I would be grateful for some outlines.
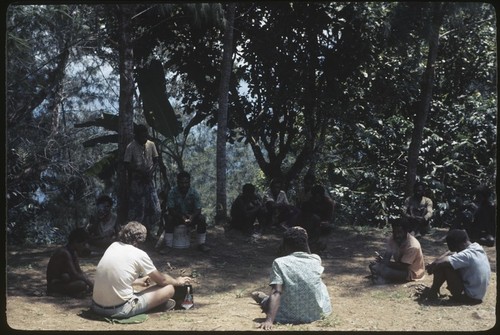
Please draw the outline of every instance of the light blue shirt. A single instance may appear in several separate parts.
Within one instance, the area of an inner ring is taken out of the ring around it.
[[[276,316],[275,321],[281,323],[308,323],[319,319],[324,315],[329,315],[332,311],[330,299],[327,289],[321,278],[324,269],[321,263],[321,258],[315,254],[310,254],[303,252],[295,252],[289,255],[275,259],[272,265],[271,280],[269,285],[280,284],[284,287],[281,296],[281,302]]]
[[[449,256],[449,260],[452,267],[460,272],[464,285],[465,293],[472,298],[481,300],[484,298],[490,280],[491,270],[487,255],[482,247],[477,243],[472,243],[465,249],[459,252]]]
[[[183,214],[193,214],[197,210],[201,209],[201,202],[200,197],[198,193],[194,188],[190,187],[185,196],[180,193],[177,186],[174,186],[170,191],[168,195],[167,202],[167,207],[176,209],[178,211]]]

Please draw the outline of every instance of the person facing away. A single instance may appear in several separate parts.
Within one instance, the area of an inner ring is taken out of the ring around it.
[[[425,298],[432,300],[437,299],[440,294],[440,288],[446,282],[447,288],[452,295],[452,300],[460,303],[469,304],[478,304],[482,302],[486,293],[489,283],[491,275],[491,270],[487,255],[482,247],[476,242],[472,243],[469,238],[468,233],[464,230],[455,229],[448,232],[446,241],[449,251],[439,257],[431,263],[426,266],[427,272],[433,275],[433,279],[432,286],[424,294]]]
[[[161,214],[161,209],[156,189],[154,185],[153,174],[159,164],[159,159],[157,150],[154,142],[148,140],[148,128],[144,125],[138,125],[134,127],[134,139],[127,145],[124,156],[124,161],[127,171],[127,183],[129,192],[128,207],[129,205],[128,221],[137,221],[142,223],[148,228],[148,239],[153,239],[152,228],[160,224]]]
[[[475,209],[472,222],[465,225],[465,228],[470,238],[471,242],[476,242],[482,245],[490,247],[494,246],[496,233],[496,207],[494,203],[489,200],[493,192],[485,185],[481,185],[476,187],[474,191],[475,197],[474,201],[477,207]]]
[[[104,316],[116,318],[127,318],[144,313],[159,306],[166,310],[175,308],[175,301],[171,299],[174,295],[176,286],[183,286],[190,283],[191,279],[187,277],[174,278],[159,271],[147,253],[138,247],[146,241],[147,233],[146,227],[138,222],[132,220],[122,228],[118,235],[118,240],[109,246],[100,260],[96,268],[93,293],[91,306],[91,310],[97,314]],[[146,288],[138,292],[134,291],[134,284]]]
[[[400,218],[398,219],[393,219],[391,223],[392,229],[392,234],[387,240],[386,249],[383,255],[377,255],[374,261],[370,263],[369,268],[371,272],[372,279],[375,284],[383,284],[388,282],[397,283],[419,280],[423,278],[425,274],[424,258],[421,246],[418,240],[408,232],[408,222],[404,219]]]
[[[265,219],[265,210],[264,210],[261,197],[256,193],[256,189],[254,185],[250,183],[248,183],[242,186],[242,192],[234,201],[231,206],[230,213],[231,218],[230,223],[230,227],[233,229],[239,230],[246,234],[251,235],[260,232]],[[257,220],[258,226],[254,225]]]
[[[191,185],[191,175],[187,172],[183,171],[178,173],[177,178],[177,185],[170,190],[167,197],[167,209],[168,213],[165,222],[164,247],[172,248],[173,244],[173,236],[174,228],[179,225],[187,225],[189,229],[196,227],[198,250],[209,253],[210,249],[206,244],[206,236],[207,226],[205,217],[202,213],[202,207],[199,193]]]
[[[414,233],[417,238],[427,234],[430,228],[430,220],[433,215],[433,203],[431,199],[424,196],[426,188],[424,182],[416,182],[414,185],[414,194],[411,196],[406,198],[403,210],[403,216],[409,221],[409,232]]]
[[[48,263],[46,272],[47,288],[47,295],[63,295],[81,298],[92,291],[93,285],[92,281],[86,277],[79,265],[78,254],[85,250],[88,234],[84,228],[75,228],[69,235],[67,244],[63,247],[58,248],[51,256]]]
[[[89,244],[98,248],[103,249],[107,248],[115,239],[121,227],[116,220],[117,216],[112,211],[113,201],[111,197],[107,195],[101,195],[96,200],[96,212],[91,216],[87,231],[89,235]]]
[[[273,261],[270,279],[271,290],[270,295],[257,291],[252,293],[252,298],[259,304],[266,316],[265,321],[258,326],[268,331],[272,327],[274,322],[299,324],[312,322],[330,314],[332,310],[330,299],[327,288],[321,278],[324,268],[321,263],[321,259],[318,255],[310,253],[307,232],[303,227],[291,227],[284,232],[281,250],[283,256],[277,258]]]

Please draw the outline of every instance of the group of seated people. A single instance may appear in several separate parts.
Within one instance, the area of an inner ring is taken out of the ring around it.
[[[178,303],[173,297],[191,283],[191,278],[184,276],[174,278],[158,271],[149,255],[141,248],[147,237],[147,227],[133,220],[118,230],[110,213],[112,201],[105,196],[97,199],[97,220],[106,224],[99,229],[91,224],[88,229],[78,228],[71,232],[66,245],[56,250],[50,258],[47,268],[47,295],[66,295],[80,298],[92,295],[91,310],[100,315],[115,318],[126,318],[155,309],[165,311],[173,309]],[[273,203],[267,205],[255,193],[255,186],[248,184],[243,187],[242,199],[236,199],[234,207],[241,201],[241,207],[256,209],[244,213],[255,215],[253,220],[249,219],[243,227],[249,232],[255,232],[253,225],[255,219],[276,216],[283,225],[283,237],[278,256],[271,266],[270,294],[254,291],[251,296],[261,307],[267,318],[259,326],[266,330],[272,328],[273,323],[305,323],[317,320],[331,313],[332,309],[328,290],[321,278],[324,269],[320,258],[309,245],[316,243],[321,233],[323,220],[319,208],[313,206],[326,198],[325,189],[313,184],[310,188],[310,197],[305,197],[300,210],[290,217],[280,217],[280,212],[270,215],[268,210],[280,208]],[[388,237],[385,252],[377,255],[369,265],[370,277],[375,284],[398,283],[421,280],[426,272],[433,277],[432,285],[421,294],[426,299],[433,300],[440,297],[440,289],[445,282],[453,300],[467,304],[477,304],[483,301],[492,274],[487,256],[481,244],[471,241],[466,230],[452,228],[445,237],[449,251],[426,265],[420,242],[411,232],[415,225],[407,216],[391,220],[392,234]],[[93,282],[89,280],[79,266],[78,256],[84,254],[86,245],[91,242],[106,249],[97,266]],[[268,202],[286,201],[286,195],[275,183],[267,196]],[[300,294],[305,290],[312,293],[306,295]],[[424,199],[421,204],[427,206]]]
[[[241,231],[245,234],[256,237],[265,232],[274,228],[286,228],[294,226],[303,227],[308,232],[310,248],[317,252],[325,248],[325,244],[320,242],[320,237],[328,235],[332,229],[335,206],[335,202],[328,194],[324,187],[315,183],[314,175],[308,174],[304,177],[303,188],[298,192],[295,206],[290,203],[285,192],[281,181],[277,179],[272,180],[268,191],[261,198],[256,192],[256,187],[249,183],[243,185],[241,194],[235,199],[231,206],[229,228]]]
[[[392,221],[392,234],[387,240],[385,253],[377,254],[374,260],[369,265],[370,277],[375,284],[400,283],[422,280],[426,272],[433,275],[432,286],[421,292],[421,298],[432,300],[439,298],[441,286],[446,282],[451,295],[451,299],[459,303],[472,304],[481,303],[485,295],[491,276],[491,270],[488,258],[482,246],[476,242],[471,242],[466,230],[458,229],[451,229],[446,236],[446,241],[449,251],[438,257],[429,264],[425,265],[423,252],[419,240],[409,233],[410,227],[409,223],[406,219],[402,218]]]

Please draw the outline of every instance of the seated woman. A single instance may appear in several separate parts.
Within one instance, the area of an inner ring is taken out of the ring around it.
[[[93,284],[84,274],[79,265],[78,255],[85,249],[86,243],[88,236],[84,228],[77,228],[70,233],[67,245],[56,250],[52,255],[48,263],[46,274],[47,284],[47,295],[63,295],[82,298],[93,290]]]

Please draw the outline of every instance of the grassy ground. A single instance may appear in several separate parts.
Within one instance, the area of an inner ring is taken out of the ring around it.
[[[84,330],[88,331],[115,330],[177,331],[181,330],[202,331],[256,331],[258,323],[263,321],[264,315],[249,296],[253,290],[269,291],[268,282],[270,267],[280,242],[280,236],[276,234],[265,235],[257,244],[248,243],[243,237],[236,234],[227,235],[220,227],[212,227],[208,237],[212,250],[209,254],[201,254],[193,247],[186,249],[178,249],[167,255],[162,255],[151,249],[147,250],[158,268],[174,276],[189,275],[194,277],[195,308],[190,310],[150,313],[147,321],[140,324],[114,324],[82,318],[78,314],[89,307],[90,299],[57,298],[45,296],[45,270],[50,255],[56,246],[31,248],[7,247],[6,321],[9,328],[21,330]],[[374,256],[375,250],[382,252],[388,229],[349,226],[338,227],[328,239],[328,249],[321,255],[325,269],[324,278],[332,301],[333,313],[311,324],[299,325],[276,325],[274,329],[281,331],[482,331],[493,328],[496,323],[497,284],[496,271],[496,248],[486,248],[492,269],[492,279],[484,302],[476,306],[463,306],[450,304],[445,301],[437,304],[421,304],[416,301],[414,295],[417,283],[375,286],[364,276],[369,274],[367,266]],[[439,240],[446,232],[442,229],[434,229],[433,233],[420,240],[427,263],[446,251],[446,244]],[[92,279],[99,257],[81,259],[81,267]],[[427,275],[419,284],[430,285],[433,277]],[[448,292],[443,288],[442,293]]]

